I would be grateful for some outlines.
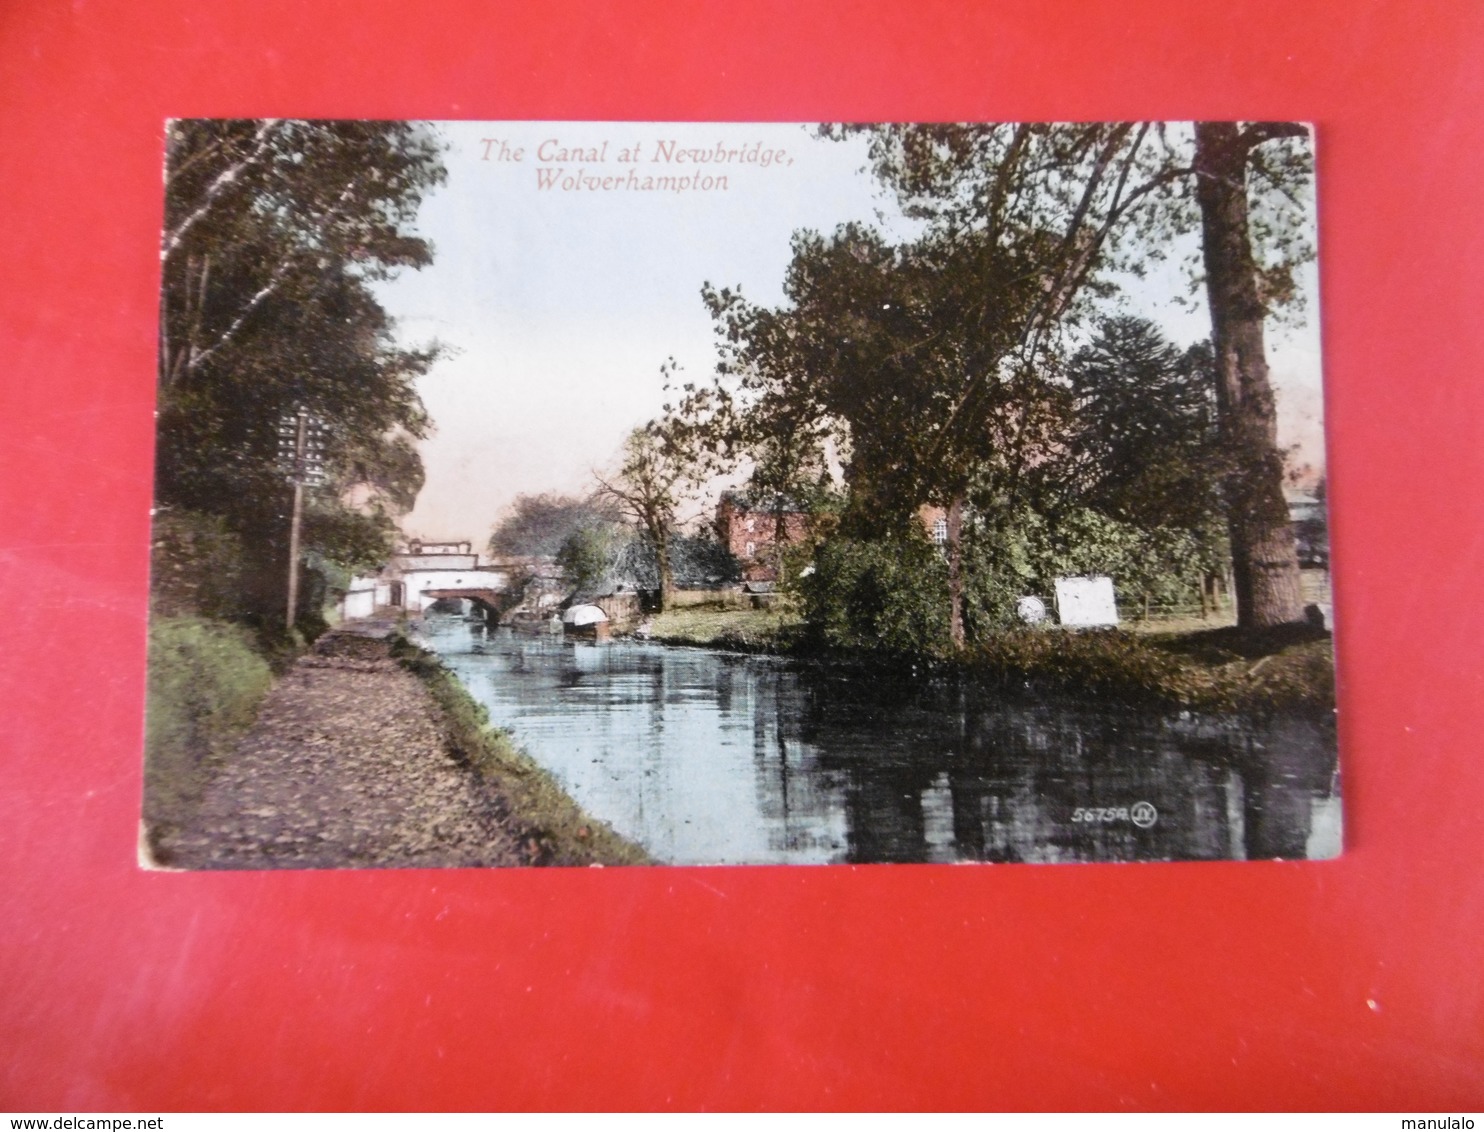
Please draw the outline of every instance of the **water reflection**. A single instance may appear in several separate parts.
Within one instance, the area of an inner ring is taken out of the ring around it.
[[[898,679],[834,667],[624,641],[595,645],[472,629],[461,623],[431,623],[424,634],[470,691],[584,806],[662,860],[678,863],[957,861],[1095,861],[1327,857],[1339,852],[1340,832],[1333,720],[1295,716],[1261,719],[1170,714],[1110,705],[1014,697],[955,681]]]

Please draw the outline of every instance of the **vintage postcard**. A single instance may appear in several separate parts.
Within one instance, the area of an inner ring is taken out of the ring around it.
[[[851,124],[191,120],[167,123],[143,861],[149,867],[196,869],[548,865],[1043,862],[1325,858],[1341,852],[1311,130],[1294,122]]]

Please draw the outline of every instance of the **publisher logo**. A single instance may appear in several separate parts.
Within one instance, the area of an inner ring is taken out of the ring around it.
[[[1158,814],[1156,809],[1152,804],[1141,800],[1130,807],[1129,816],[1134,825],[1143,829],[1151,828],[1158,821]]]

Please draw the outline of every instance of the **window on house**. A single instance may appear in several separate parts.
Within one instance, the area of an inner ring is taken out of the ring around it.
[[[756,544],[752,540],[745,543],[745,555],[750,558],[755,556],[756,548]]]
[[[948,524],[946,518],[942,517],[935,520],[933,527],[933,541],[940,546],[946,544],[948,540]]]

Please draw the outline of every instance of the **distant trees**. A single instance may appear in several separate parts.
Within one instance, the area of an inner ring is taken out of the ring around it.
[[[247,610],[263,615],[281,603],[287,554],[288,492],[277,458],[279,421],[303,407],[327,427],[327,486],[311,495],[304,526],[306,558],[346,569],[378,560],[390,549],[394,517],[411,507],[424,478],[414,442],[431,428],[413,383],[439,356],[437,346],[409,350],[394,342],[392,322],[373,294],[371,283],[432,262],[432,248],[409,230],[423,195],[444,179],[439,143],[428,129],[409,123],[264,120],[179,120],[169,124],[162,268],[158,399],[157,502],[165,509],[213,516],[239,540],[246,563]]]
[[[1168,526],[1194,530],[1203,528],[1222,515],[1221,487],[1226,465],[1218,431],[1214,367],[1209,343],[1201,343],[1183,352],[1168,342],[1154,324],[1144,319],[1117,316],[1102,323],[1088,343],[1075,353],[1065,369],[1073,401],[1065,445],[1057,470],[1064,494],[1115,518],[1145,528]]]
[[[574,534],[611,524],[620,517],[612,503],[600,498],[551,494],[529,495],[524,494],[516,497],[508,512],[495,527],[488,543],[492,554],[518,556],[556,556]]]
[[[571,530],[558,549],[555,558],[562,569],[565,582],[578,592],[607,589],[610,581],[623,571],[626,546],[630,540],[627,530],[614,521],[598,521]]]
[[[597,476],[599,498],[609,503],[636,526],[653,554],[661,612],[670,605],[675,587],[675,573],[671,550],[677,523],[677,512],[687,488],[703,480],[713,465],[712,453],[695,430],[682,427],[672,419],[662,419],[633,430],[625,440],[617,469],[610,474]]]

